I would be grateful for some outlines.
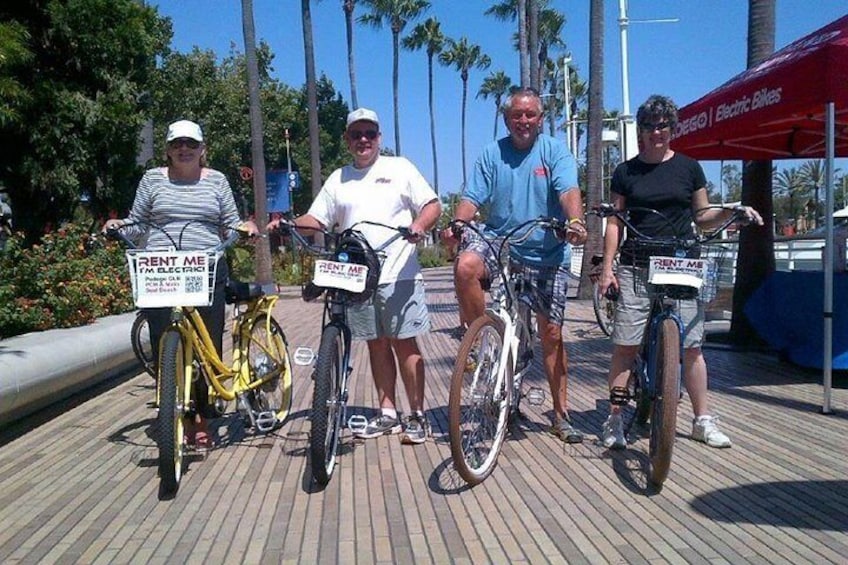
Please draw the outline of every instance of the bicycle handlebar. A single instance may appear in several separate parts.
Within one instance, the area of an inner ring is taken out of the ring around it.
[[[152,223],[144,222],[128,222],[116,228],[115,227],[107,228],[104,233],[108,239],[119,241],[128,249],[139,249],[138,245],[127,237],[121,230],[137,225],[143,226],[149,229],[152,228],[161,231],[169,239],[176,249],[180,248],[163,227]],[[231,230],[229,234],[219,243],[212,247],[207,250],[216,253],[220,252],[232,245],[246,233],[236,228]],[[191,220],[181,229],[179,239],[182,240],[182,235],[189,222],[205,223],[221,227],[218,224],[214,224],[210,222],[204,222],[200,220]]]
[[[624,210],[620,210],[610,203],[603,203],[598,206],[594,207],[590,213],[602,218],[615,217],[621,221],[636,236],[640,239],[656,242],[671,242],[689,247],[714,240],[729,226],[734,223],[739,223],[745,227],[752,222],[747,215],[743,206],[730,207],[723,205],[710,205],[696,211],[695,216],[704,210],[715,209],[731,210],[732,214],[717,227],[707,234],[703,235],[696,235],[691,238],[683,238],[672,236],[659,237],[646,235],[633,225],[630,219],[630,212],[641,212],[659,216],[671,226],[671,221],[663,214],[655,209],[643,207],[631,207]]]
[[[456,239],[460,238],[463,230],[470,229],[478,235],[495,255],[498,264],[503,265],[503,251],[507,248],[507,244],[520,244],[526,241],[537,228],[554,231],[557,235],[558,239],[562,240],[569,229],[569,222],[550,217],[541,216],[522,223],[513,228],[504,236],[495,238],[495,243],[501,239],[497,249],[490,239],[472,222],[463,220],[453,220],[448,224]],[[507,279],[507,274],[502,267],[498,274],[506,291],[508,304],[512,304],[514,298]]]
[[[322,234],[333,241],[337,241],[346,234],[356,230],[357,226],[364,225],[368,225],[380,227],[398,232],[377,248],[373,250],[378,253],[384,250],[392,243],[396,240],[402,237],[408,239],[416,235],[408,227],[400,226],[391,226],[377,222],[364,220],[355,223],[350,227],[340,232],[334,232],[322,227],[306,226],[298,226],[289,222],[281,222],[275,229],[282,235],[289,235],[293,236],[299,245],[314,255],[319,256],[327,256],[332,254],[332,250],[316,246],[308,242],[298,230],[308,230]]]

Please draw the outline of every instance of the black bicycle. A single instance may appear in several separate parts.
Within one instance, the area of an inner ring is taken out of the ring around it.
[[[315,258],[312,281],[303,287],[304,300],[315,300],[323,294],[324,306],[320,344],[317,355],[309,347],[298,347],[294,354],[294,362],[299,365],[315,364],[313,374],[314,386],[311,415],[310,454],[310,465],[313,479],[322,486],[328,484],[335,467],[342,428],[346,425],[354,433],[364,430],[368,420],[362,415],[347,416],[349,378],[353,369],[351,365],[351,331],[347,322],[347,306],[367,301],[377,288],[385,249],[398,238],[411,236],[407,227],[394,227],[366,220],[338,233],[319,228],[294,228],[289,224],[280,224],[279,230],[283,236],[290,235]],[[362,225],[377,226],[398,232],[375,250],[356,227]],[[315,246],[299,233],[298,229],[310,230],[324,235],[325,247]]]
[[[634,226],[630,218],[632,213],[657,215],[671,228],[671,221],[656,209],[632,207],[624,211],[618,210],[611,204],[603,204],[591,212],[603,218],[615,216],[629,229],[627,243],[620,249],[620,264],[633,266],[634,293],[651,297],[651,305],[640,349],[633,366],[627,387],[615,387],[610,393],[610,403],[625,407],[632,399],[637,407],[624,429],[626,437],[634,425],[649,432],[649,483],[659,491],[668,475],[676,432],[677,410],[681,390],[683,323],[677,311],[678,300],[696,300],[707,303],[715,298],[719,270],[727,249],[713,242],[731,223],[747,224],[748,220],[742,208],[713,205],[703,209],[719,208],[733,210],[732,214],[713,231],[688,238],[646,236]]]

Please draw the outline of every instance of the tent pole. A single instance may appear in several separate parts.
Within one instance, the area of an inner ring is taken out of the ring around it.
[[[827,414],[832,413],[831,404],[832,371],[833,295],[833,275],[834,259],[833,255],[834,243],[833,224],[834,192],[833,177],[835,129],[835,110],[833,102],[827,102],[826,107],[826,153],[825,172],[826,176],[825,193],[825,247],[823,260],[824,274],[824,302],[823,315],[824,319],[823,400],[822,413]]]

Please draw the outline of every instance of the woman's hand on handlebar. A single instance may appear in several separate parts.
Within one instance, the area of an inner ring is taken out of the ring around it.
[[[108,219],[104,224],[100,232],[105,235],[112,230],[116,230],[120,228],[124,225],[124,221],[117,219]]]
[[[752,224],[763,225],[763,220],[761,216],[754,208],[749,206],[740,205],[733,208],[734,212],[742,217],[747,225]]]

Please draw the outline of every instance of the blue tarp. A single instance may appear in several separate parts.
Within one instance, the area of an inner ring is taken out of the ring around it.
[[[787,355],[789,360],[800,366],[819,369],[823,368],[824,323],[823,318],[823,273],[807,271],[783,272],[779,271],[770,275],[763,284],[751,297],[745,307],[744,312],[759,335],[773,348]],[[833,291],[833,369],[848,369],[848,273],[835,273]]]

